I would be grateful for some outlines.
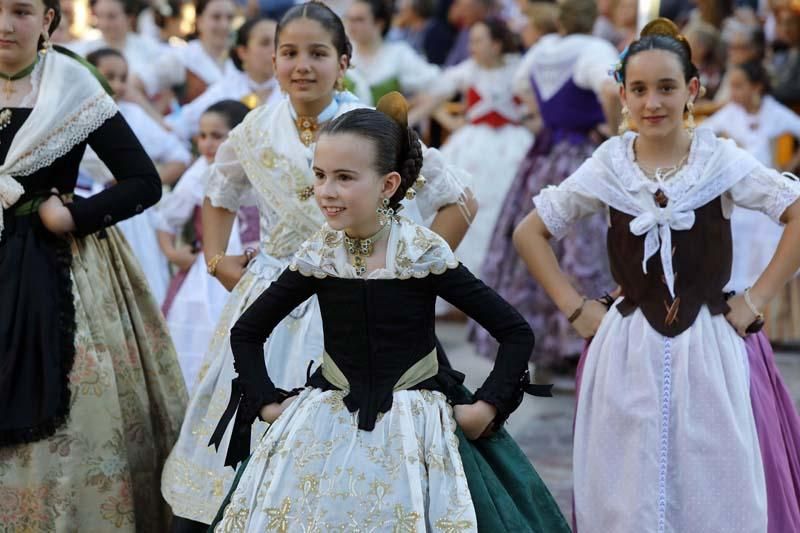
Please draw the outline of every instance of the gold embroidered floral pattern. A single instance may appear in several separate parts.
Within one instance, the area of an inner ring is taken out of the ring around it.
[[[477,532],[474,510],[453,431],[451,410],[443,394],[424,391],[400,391],[395,393],[392,410],[370,431],[360,431],[350,412],[345,422],[333,414],[342,404],[342,392],[306,388],[293,403],[287,417],[278,419],[257,446],[233,494],[232,503],[224,512],[227,518],[250,506],[250,513],[242,530],[263,531],[368,531],[419,532],[434,529],[434,523],[442,531]],[[436,467],[431,469],[419,457],[435,457]],[[217,525],[217,532],[227,531],[227,521]],[[427,494],[441,494],[447,497],[429,498]],[[411,415],[415,403],[420,414]],[[291,450],[289,454],[281,454],[282,449]]]
[[[470,531],[476,527],[471,521],[465,520],[460,520],[440,519],[433,525],[444,533],[459,533],[465,531]]]
[[[392,533],[415,533],[417,530],[417,522],[419,521],[420,517],[419,513],[412,511],[405,510],[401,505],[395,505],[395,516],[396,522]]]
[[[288,514],[291,508],[291,498],[286,497],[279,508],[267,508],[266,512],[270,519],[266,527],[270,530],[278,531],[280,533],[287,533],[289,529],[289,523]]]
[[[221,531],[223,533],[239,533],[245,531],[247,524],[247,520],[249,516],[249,511],[246,506],[246,502],[242,499],[237,507],[232,505],[227,508],[220,524],[217,528],[217,531]]]

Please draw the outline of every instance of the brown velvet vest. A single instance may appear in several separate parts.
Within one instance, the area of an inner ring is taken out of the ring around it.
[[[642,267],[645,237],[630,233],[629,224],[634,217],[610,207],[610,226],[607,237],[607,245],[612,275],[621,288],[624,298],[616,308],[624,316],[628,316],[637,308],[641,309],[650,325],[658,332],[669,337],[677,336],[693,324],[703,304],[707,305],[712,315],[726,314],[729,310],[723,290],[730,277],[732,258],[732,241],[730,223],[722,214],[721,197],[695,210],[695,223],[691,229],[684,231],[672,231],[673,257],[673,270],[675,274],[675,299],[673,300],[664,279],[660,256],[657,252],[647,263],[648,274],[644,273]]]

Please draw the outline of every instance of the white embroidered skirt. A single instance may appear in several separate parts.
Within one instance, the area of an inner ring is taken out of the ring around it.
[[[409,532],[446,531],[477,532],[476,517],[459,452],[452,410],[442,393],[428,391],[400,391],[395,393],[391,410],[380,417],[373,431],[358,430],[356,413],[349,413],[342,400],[344,392],[306,389],[275,422],[257,446],[215,531],[219,532],[306,531],[398,531]]]
[[[162,478],[162,494],[177,516],[208,524],[212,522],[232,482],[235,472],[224,464],[231,429],[229,427],[218,453],[208,442],[230,398],[232,380],[236,375],[234,371],[229,332],[240,316],[249,306],[283,271],[285,263],[260,253],[253,261],[245,274],[232,292],[215,331],[195,385],[178,441],[166,462]],[[277,387],[288,389],[303,386],[306,380],[306,372],[310,361],[322,359],[323,339],[320,310],[315,296],[294,311],[276,327],[265,346],[265,359],[270,376]],[[267,429],[267,425],[257,421],[252,428],[252,448]]]

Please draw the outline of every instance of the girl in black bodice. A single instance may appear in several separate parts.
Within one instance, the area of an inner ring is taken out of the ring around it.
[[[569,531],[557,507],[526,458],[502,429],[502,424],[520,402],[524,391],[548,395],[549,389],[528,384],[527,361],[534,340],[531,330],[518,313],[459,264],[443,238],[394,213],[401,199],[424,184],[419,175],[421,148],[415,133],[407,128],[405,101],[395,92],[380,101],[378,111],[363,109],[348,112],[324,127],[315,151],[315,198],[328,222],[320,232],[302,245],[289,268],[255,301],[230,333],[238,375],[233,385],[234,397],[211,442],[219,444],[237,407],[227,459],[232,465],[247,457],[251,422],[258,416],[272,425],[251,455],[218,518],[217,530],[261,531],[277,524],[287,530],[313,526],[323,530],[349,529],[357,525],[377,530]],[[314,293],[320,298],[325,341],[323,363],[310,376],[305,388],[287,392],[274,387],[264,365],[261,347],[275,325],[293,308]],[[460,386],[464,376],[437,364],[434,305],[440,295],[484,325],[501,343],[494,370],[473,397]]]
[[[111,98],[86,66],[66,51],[49,46],[48,34],[59,22],[58,0],[0,0],[0,122],[0,399],[0,523],[10,531],[159,531],[166,525],[166,510],[158,495],[161,466],[176,435],[187,399],[177,360],[157,306],[128,247],[112,224],[143,211],[160,197],[160,182],[154,167]],[[89,144],[113,173],[118,184],[88,200],[72,199],[80,159]]]

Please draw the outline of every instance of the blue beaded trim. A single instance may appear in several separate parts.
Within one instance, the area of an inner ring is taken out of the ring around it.
[[[667,501],[666,497],[667,487],[667,479],[669,444],[670,422],[671,390],[671,373],[672,355],[671,350],[672,339],[666,336],[664,347],[661,418],[660,445],[659,470],[658,503],[658,533],[665,533],[665,521]]]

